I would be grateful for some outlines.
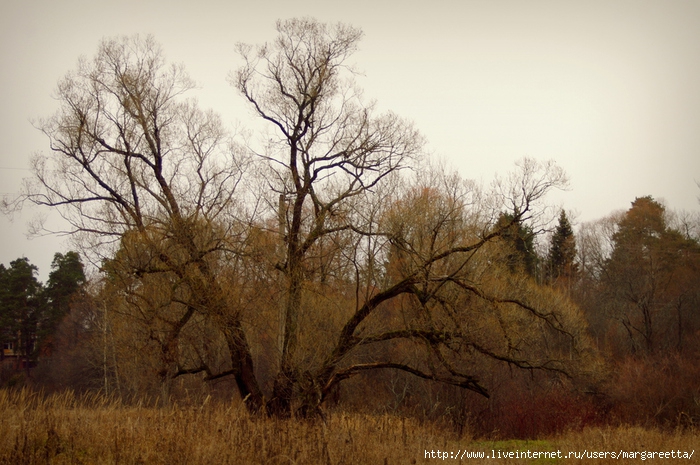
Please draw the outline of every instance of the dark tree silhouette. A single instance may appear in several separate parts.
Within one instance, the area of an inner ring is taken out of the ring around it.
[[[553,284],[558,284],[562,287],[567,288],[578,274],[578,265],[576,262],[576,242],[573,230],[565,211],[563,209],[560,214],[557,226],[551,238],[549,251],[545,273],[549,282]]]

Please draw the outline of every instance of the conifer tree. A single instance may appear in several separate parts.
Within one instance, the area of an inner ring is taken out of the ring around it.
[[[534,240],[535,234],[531,227],[518,220],[514,221],[515,215],[508,213],[502,213],[496,226],[498,228],[505,228],[501,235],[502,239],[512,247],[512,251],[507,258],[510,271],[516,273],[522,271],[533,277],[537,275],[538,257],[535,249]]]
[[[36,357],[37,322],[44,308],[41,282],[36,279],[37,267],[31,264],[25,256],[12,261],[7,269],[3,267],[0,276],[0,317],[2,342],[11,344],[15,354],[22,357],[27,368]]]
[[[562,210],[559,217],[559,221],[551,240],[548,263],[546,271],[547,277],[550,283],[565,282],[567,283],[578,274],[578,265],[575,261],[576,255],[576,243],[573,230],[565,211]]]
[[[686,341],[696,337],[698,325],[696,301],[698,258],[700,254],[698,243],[691,239],[687,239],[678,231],[668,225],[665,207],[650,196],[638,197],[618,223],[618,229],[612,237],[613,250],[605,265],[604,294],[607,298],[607,313],[620,322],[629,338],[630,350],[634,353],[649,354],[674,347],[680,351]]]
[[[46,304],[46,308],[42,315],[38,336],[43,350],[51,351],[53,343],[53,336],[62,319],[69,313],[71,303],[76,294],[86,282],[83,265],[78,252],[70,251],[65,254],[56,253],[51,266],[52,268],[44,291]]]

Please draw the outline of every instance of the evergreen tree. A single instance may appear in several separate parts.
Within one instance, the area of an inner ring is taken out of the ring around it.
[[[567,284],[578,274],[578,265],[575,261],[576,255],[576,243],[573,230],[568,218],[564,210],[562,210],[559,217],[559,221],[551,240],[546,274],[550,283],[563,283]]]
[[[36,280],[37,267],[29,263],[28,258],[24,257],[12,261],[9,268],[0,273],[0,288],[2,292],[0,296],[0,321],[2,325],[0,331],[3,335],[3,342],[12,344],[16,354],[23,357],[27,368],[36,357],[37,328],[44,306],[41,283]]]
[[[648,354],[660,349],[675,347],[681,351],[684,344],[697,330],[697,312],[695,307],[697,282],[697,271],[700,258],[700,248],[695,241],[687,239],[678,231],[667,225],[665,207],[650,196],[636,198],[618,224],[618,230],[613,236],[613,251],[605,266],[604,290],[606,294],[610,316],[620,322],[629,337],[632,352],[642,351]]]
[[[502,213],[497,223],[497,228],[501,228],[511,223],[513,223],[509,228],[505,229],[501,236],[504,241],[511,247],[512,251],[507,257],[509,268],[513,273],[523,271],[529,275],[535,277],[537,270],[538,258],[534,244],[534,233],[532,228],[519,221],[513,222],[514,216],[509,213]]]
[[[23,358],[27,368],[36,360],[42,350],[50,349],[52,337],[62,319],[69,311],[73,297],[85,283],[85,276],[79,255],[75,252],[69,252],[64,255],[60,253],[55,254],[47,286],[43,286],[36,278],[38,269],[25,257],[12,261],[9,268],[0,264],[0,342],[2,346],[11,345],[15,354]]]
[[[77,252],[70,251],[65,254],[56,253],[51,266],[52,270],[49,276],[45,291],[46,309],[42,316],[39,333],[39,337],[42,350],[52,351],[52,337],[61,321],[69,313],[72,300],[86,282],[83,265]]]

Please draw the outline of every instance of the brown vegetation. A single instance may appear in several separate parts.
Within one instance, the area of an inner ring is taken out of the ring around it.
[[[77,396],[70,393],[45,397],[27,390],[15,391],[1,390],[0,398],[0,463],[25,464],[92,464],[111,463],[138,464],[225,464],[229,463],[292,464],[424,463],[435,461],[425,455],[432,451],[518,451],[522,450],[575,452],[590,451],[692,451],[697,444],[698,434],[688,431],[663,432],[653,429],[596,427],[577,432],[568,432],[536,441],[496,441],[473,438],[469,431],[457,436],[447,425],[392,415],[378,415],[334,413],[316,421],[305,421],[251,416],[240,403],[221,403],[209,401],[157,408],[140,404],[130,405],[99,395]],[[508,459],[498,463],[534,463],[526,460]],[[600,460],[595,463],[614,463],[610,460]],[[554,459],[545,463],[560,463]],[[622,460],[615,463],[632,463]]]

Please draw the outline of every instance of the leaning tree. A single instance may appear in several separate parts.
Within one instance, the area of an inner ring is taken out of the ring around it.
[[[181,65],[167,65],[160,47],[153,38],[136,36],[104,40],[93,59],[81,59],[76,69],[58,83],[57,97],[60,107],[56,114],[39,122],[38,127],[49,139],[51,153],[36,155],[32,161],[33,177],[25,183],[24,193],[19,200],[56,208],[92,255],[100,255],[110,280],[120,280],[130,303],[141,314],[161,312],[153,317],[161,323],[151,336],[157,343],[164,363],[159,373],[165,385],[182,370],[179,359],[181,333],[195,315],[204,315],[216,321],[227,341],[231,359],[231,373],[251,408],[259,408],[263,399],[255,381],[248,345],[242,328],[239,310],[230,307],[226,289],[217,277],[216,264],[231,254],[244,239],[244,229],[237,220],[241,206],[237,190],[245,169],[245,158],[226,133],[219,116],[210,111],[203,111],[184,95],[195,86]],[[167,293],[169,305],[152,305],[154,300],[141,280],[158,280],[160,292]]]

